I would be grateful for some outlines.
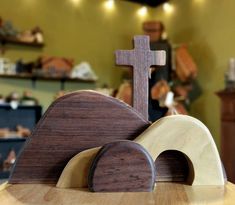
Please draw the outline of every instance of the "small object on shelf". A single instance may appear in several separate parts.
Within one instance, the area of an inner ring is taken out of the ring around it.
[[[33,35],[31,30],[27,30],[25,31],[24,31],[20,33],[17,35],[17,39],[22,42],[31,43],[35,41],[35,36]]]
[[[0,37],[1,51],[3,54],[6,50],[5,45],[8,44],[20,45],[27,46],[35,47],[39,47],[39,48],[44,46],[43,41],[43,34],[40,28],[38,27],[34,28],[34,29],[21,32],[20,32],[16,29],[14,27],[10,21],[3,21],[0,17]]]
[[[0,74],[14,74],[16,73],[16,69],[15,64],[11,62],[8,58],[0,58]]]
[[[16,37],[18,33],[19,33],[17,29],[15,29],[12,23],[10,22],[12,21],[4,21],[1,19],[0,34],[0,36],[4,36],[2,37],[7,36]]]
[[[96,91],[103,94],[108,96],[112,96],[113,91],[114,90],[107,85],[108,84],[103,84],[102,87],[94,89],[96,90]]]
[[[0,128],[0,138],[6,138],[7,134],[11,131],[9,131],[9,128]]]
[[[120,100],[130,105],[131,107],[132,103],[132,87],[130,83],[128,82],[123,82],[125,83],[121,84],[115,97]]]
[[[5,100],[3,96],[0,94],[0,105],[1,105],[5,104]]]
[[[20,125],[17,125],[16,130],[17,130],[17,134],[22,137],[29,137],[31,133],[31,131],[27,128],[24,127]]]
[[[91,65],[90,64],[86,62],[83,62],[75,66],[71,72],[71,78],[78,78],[86,80],[97,80],[98,78],[97,76],[91,67]]]
[[[160,100],[166,97],[167,94],[170,90],[170,88],[167,82],[168,81],[162,80],[161,80],[156,83],[155,84],[152,88],[151,91],[151,95],[152,99],[156,100]]]
[[[231,58],[229,61],[229,66],[228,70],[225,75],[225,80],[226,88],[229,89],[235,89],[235,58]]]
[[[3,167],[3,171],[9,171],[11,169],[15,162],[16,158],[16,154],[14,150],[15,149],[11,149],[11,150],[8,155],[6,160],[4,160]]]
[[[40,44],[44,43],[44,40],[43,33],[40,27],[35,27],[32,31],[32,32],[35,37],[35,41],[38,43],[42,43]]]
[[[183,82],[187,82],[192,80],[196,78],[197,74],[197,66],[195,62],[189,52],[186,46],[184,45],[183,45],[176,49],[175,53],[176,69],[176,73],[179,79]]]
[[[20,100],[20,104],[22,105],[26,105],[30,106],[37,105],[39,104],[37,99],[34,97],[33,96],[31,91],[27,90],[26,89],[23,93],[23,95],[21,99]]]
[[[41,67],[44,75],[47,76],[54,76],[67,77],[69,76],[72,69],[73,68],[74,60],[69,58],[54,57],[46,56],[42,56],[39,60],[39,64],[41,64]]]
[[[22,42],[31,43],[38,43],[42,44],[44,40],[43,39],[43,34],[42,30],[38,27],[33,28],[35,29],[27,30],[22,32],[17,35],[17,39]]]
[[[19,93],[15,92],[13,92],[9,94],[10,95],[6,97],[6,102],[10,104],[8,105],[10,105],[12,109],[17,109],[17,108],[19,105],[20,100],[20,96]]]
[[[145,35],[146,35],[150,36],[151,42],[155,42],[160,40],[158,39],[166,39],[167,36],[165,30],[164,31],[164,26],[162,22],[158,21],[145,21],[143,24],[143,29],[145,33]]]
[[[35,63],[33,62],[24,63],[23,60],[22,61],[21,59],[17,61],[16,64],[16,73],[20,74],[21,73],[25,74],[29,73],[33,73],[32,72],[35,66]]]
[[[21,125],[17,125],[15,130],[11,130],[8,128],[0,128],[0,138],[5,139],[16,138],[20,138],[29,137],[31,133],[30,129],[26,128],[25,127]]]

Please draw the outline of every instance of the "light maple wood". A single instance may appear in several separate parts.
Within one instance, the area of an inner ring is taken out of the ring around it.
[[[155,188],[154,192],[132,193],[127,192],[113,193],[94,193],[90,192],[86,189],[58,189],[52,185],[40,184],[24,184],[10,185],[0,192],[0,204],[7,205],[39,205],[43,204],[48,205],[57,205],[61,204],[66,205],[76,204],[83,205],[128,205],[172,205],[170,204],[179,205],[189,204],[200,205],[233,205],[235,201],[235,185],[228,183],[224,186],[192,186],[169,183],[159,183]]]
[[[224,185],[225,182],[220,159],[215,143],[207,127],[200,121],[192,117],[184,115],[172,115],[161,119],[153,124],[137,138],[134,141],[144,147],[150,154],[155,161],[159,155],[165,151],[170,150],[176,150],[181,152],[186,155],[189,160],[189,165],[190,171],[189,175],[190,179],[189,180],[192,185]],[[91,160],[88,159],[95,155],[94,150],[90,151],[86,149],[85,158],[87,159],[82,159],[84,156],[81,152],[79,156],[75,156],[78,161],[83,161],[83,163],[89,163],[85,166],[87,169],[79,170],[80,166],[74,167],[66,166],[63,172],[66,172],[61,177],[71,179],[74,168],[80,177],[77,178],[86,178],[89,171]],[[63,188],[69,188],[71,186],[66,179],[60,179],[60,180],[68,183],[62,184],[64,183],[57,184],[58,187]],[[81,183],[76,179],[76,184],[73,183],[73,187],[87,187],[87,184]],[[97,148],[96,152],[98,152],[99,148]],[[157,166],[156,168],[158,173]]]
[[[86,150],[74,156],[68,163],[64,169],[58,181],[56,186],[62,188],[72,188],[83,187],[87,187],[88,183],[88,172],[90,165],[95,157],[100,148],[94,148],[92,149]]]
[[[169,150],[176,150],[181,152],[186,155],[189,161],[190,167],[190,173],[192,185],[225,185],[224,177],[221,162],[217,148],[209,130],[203,123],[195,118],[189,116],[183,115],[173,115],[162,118],[155,123],[154,123],[139,136],[134,140],[143,146],[150,154],[155,161],[162,152]]]

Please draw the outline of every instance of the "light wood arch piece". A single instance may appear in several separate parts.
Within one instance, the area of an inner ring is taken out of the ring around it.
[[[194,172],[194,179],[191,185],[223,185],[225,184],[221,162],[218,151],[215,144],[211,134],[208,129],[203,123],[196,119],[192,117],[184,115],[175,115],[171,116],[165,117],[154,123],[139,136],[134,140],[143,146],[150,154],[154,160],[163,152],[169,150],[176,150],[181,152],[185,154],[191,161],[193,166]]]

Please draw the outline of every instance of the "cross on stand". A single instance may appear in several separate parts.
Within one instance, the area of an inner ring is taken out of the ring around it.
[[[156,65],[161,66],[165,65],[166,59],[166,52],[162,50],[163,51],[150,51],[150,45],[149,36],[134,36],[134,50],[120,50],[116,51],[116,64],[119,65],[133,66],[133,96],[132,94],[133,100],[133,106],[138,112],[142,114],[145,119],[148,120],[148,81],[150,69],[151,66]]]

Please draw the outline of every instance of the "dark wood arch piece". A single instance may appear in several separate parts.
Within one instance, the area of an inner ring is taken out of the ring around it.
[[[146,150],[140,145],[134,142],[130,141],[116,141],[105,145],[100,149],[92,163],[89,173],[88,180],[88,186],[90,191],[97,192],[149,192],[153,190],[156,176],[155,166],[154,162],[152,158]]]
[[[79,91],[64,96],[55,101],[48,109],[32,134],[17,160],[9,181],[11,183],[56,183],[62,171],[70,159],[75,155],[84,150],[95,147],[102,146],[107,143],[117,140],[133,140],[151,124],[147,121],[131,107],[124,103],[114,98],[105,96],[96,92],[90,91]]]

